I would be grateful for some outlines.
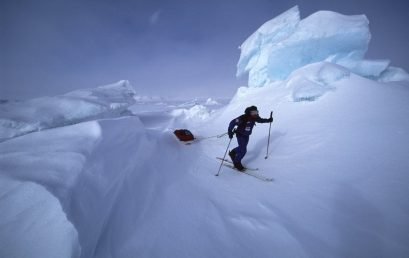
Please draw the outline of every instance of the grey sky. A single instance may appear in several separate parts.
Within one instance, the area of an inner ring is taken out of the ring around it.
[[[87,88],[110,83],[123,79],[128,79],[140,94],[176,97],[228,97],[233,95],[237,87],[245,84],[245,78],[239,79],[235,78],[235,71],[240,52],[237,48],[244,40],[264,22],[297,4],[298,4],[303,18],[318,10],[331,10],[346,14],[366,14],[370,21],[372,39],[367,58],[390,59],[393,65],[409,70],[408,42],[409,30],[405,27],[409,24],[408,5],[404,0],[375,1],[365,0],[344,0],[340,1],[318,0],[201,0],[133,0],[90,0],[86,1],[74,0],[2,0],[0,4],[0,99],[21,99],[49,95],[56,95],[80,88]]]

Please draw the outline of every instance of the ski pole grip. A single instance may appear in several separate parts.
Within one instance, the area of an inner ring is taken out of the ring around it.
[[[272,119],[273,111],[271,111],[270,115],[270,119],[271,117]]]

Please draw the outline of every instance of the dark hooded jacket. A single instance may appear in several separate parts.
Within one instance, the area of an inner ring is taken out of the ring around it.
[[[236,133],[236,134],[241,135],[247,136],[251,135],[253,128],[254,127],[256,122],[259,123],[269,123],[271,119],[266,119],[262,118],[259,116],[253,117],[249,115],[245,114],[242,115],[232,120],[229,125],[228,130],[228,134],[232,133],[234,127],[237,126]]]

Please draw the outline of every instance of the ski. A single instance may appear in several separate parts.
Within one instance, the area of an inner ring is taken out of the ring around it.
[[[221,158],[222,157],[216,157],[217,159],[222,160],[225,162],[229,163],[229,164],[233,165],[233,162],[229,160]],[[251,171],[257,171],[260,169],[256,168],[253,168],[245,167],[246,170]]]
[[[256,173],[253,171],[246,169],[244,171],[240,171],[238,170],[232,165],[228,163],[222,165],[225,166],[234,170],[239,173],[242,173],[256,178],[260,180],[269,182],[275,180],[272,178],[270,178],[260,174]]]
[[[258,167],[257,169],[253,169],[245,168],[245,170],[244,171],[240,171],[236,169],[231,161],[217,157],[217,159],[224,161],[228,163],[223,163],[223,165],[236,171],[236,172],[245,174],[256,178],[260,180],[269,182],[275,180],[272,178],[270,178],[263,175],[255,172],[256,171],[258,171]]]

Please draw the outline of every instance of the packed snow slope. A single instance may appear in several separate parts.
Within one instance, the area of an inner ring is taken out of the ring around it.
[[[0,257],[404,257],[408,256],[409,210],[408,190],[409,176],[409,134],[409,89],[407,85],[378,83],[353,75],[332,84],[333,90],[315,101],[294,101],[285,84],[259,88],[241,88],[231,103],[204,116],[187,116],[204,109],[210,110],[212,106],[186,107],[178,111],[153,112],[148,115],[136,112],[137,105],[131,107],[135,115],[89,121],[28,134],[0,143],[1,191],[0,205],[2,212],[0,216]],[[227,138],[204,139],[191,145],[180,144],[172,133],[174,128],[187,127],[199,138],[224,133],[229,121],[242,113],[244,107],[257,103],[262,116],[268,116],[269,110],[274,109],[269,158],[265,160],[268,125],[257,125],[251,138],[244,164],[260,168],[260,173],[274,178],[274,182],[263,182],[223,166],[219,177],[214,176],[220,164],[214,157],[223,155],[228,142]]]

